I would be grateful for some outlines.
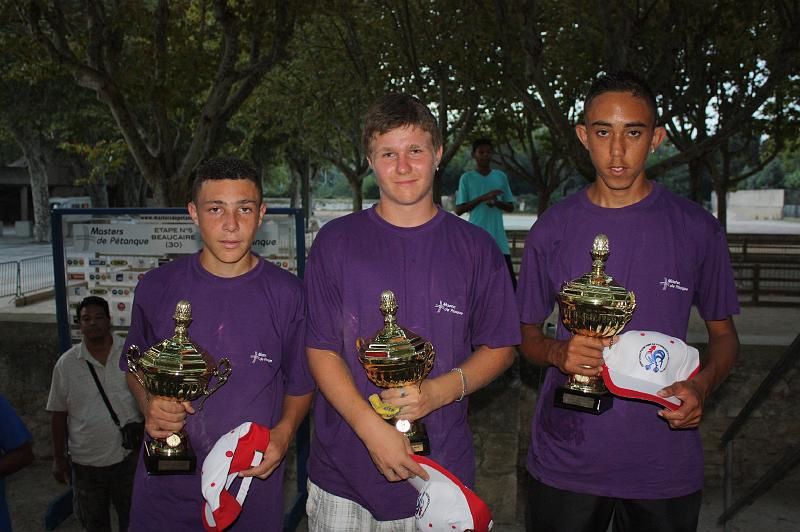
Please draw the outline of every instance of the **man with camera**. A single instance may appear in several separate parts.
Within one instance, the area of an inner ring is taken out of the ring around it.
[[[51,387],[46,409],[52,414],[51,425],[53,452],[53,474],[58,482],[73,484],[75,513],[84,528],[89,531],[110,530],[109,504],[113,504],[118,517],[119,530],[127,530],[133,480],[137,453],[143,432],[142,418],[134,398],[128,388],[125,374],[119,371],[119,360],[124,340],[111,333],[111,323],[108,303],[102,297],[90,296],[81,301],[77,309],[77,320],[82,336],[82,341],[65,352],[59,359],[54,367]],[[69,459],[64,448],[68,442]]]

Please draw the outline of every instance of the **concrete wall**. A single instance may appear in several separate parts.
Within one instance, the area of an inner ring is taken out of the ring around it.
[[[44,411],[50,387],[52,369],[59,355],[58,350],[57,328],[55,322],[47,323],[0,321],[0,391],[10,402],[25,421],[34,438],[34,452],[37,457],[52,456],[50,441],[50,416]]]
[[[778,220],[783,218],[784,194],[784,189],[765,189],[761,190],[743,190],[726,193],[728,215],[728,220]],[[717,212],[717,194],[712,191],[711,198],[712,211]]]

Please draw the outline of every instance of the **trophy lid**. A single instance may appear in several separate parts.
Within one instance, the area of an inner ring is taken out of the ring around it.
[[[570,323],[575,321],[576,316],[571,316],[567,320],[567,309],[571,309],[573,314],[578,314],[581,321],[593,320],[587,314],[592,313],[595,318],[599,316],[596,311],[602,310],[603,319],[607,330],[616,329],[620,331],[631,318],[635,305],[635,295],[613,280],[612,276],[605,274],[605,263],[609,254],[609,244],[607,236],[599,233],[594,239],[591,252],[592,260],[592,270],[578,278],[563,284],[559,294],[559,304],[562,310],[562,320],[571,331]]]
[[[201,378],[211,373],[217,365],[211,356],[188,337],[188,328],[192,320],[190,303],[184,299],[177,303],[173,317],[175,324],[175,333],[173,337],[164,340],[150,347],[141,357],[138,363],[144,374],[169,374],[189,378]]]
[[[430,343],[413,332],[398,325],[396,320],[396,316],[398,308],[395,295],[392,291],[386,290],[381,293],[381,300],[380,309],[384,317],[384,327],[369,341],[359,338],[357,342],[357,346],[360,356],[368,358],[398,359],[415,357],[419,353],[429,349]]]

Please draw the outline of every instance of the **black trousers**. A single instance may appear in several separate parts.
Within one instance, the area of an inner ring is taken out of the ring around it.
[[[526,531],[531,532],[607,532],[610,523],[614,532],[694,532],[697,528],[702,496],[701,491],[680,497],[665,499],[619,499],[578,493],[557,489],[540,482],[528,474],[528,484],[526,518]]]
[[[123,532],[128,529],[130,506],[134,476],[136,468],[138,456],[136,452],[131,452],[124,460],[111,466],[100,467],[86,466],[72,462],[74,496],[73,501],[75,514],[84,529],[90,532],[102,532],[111,531],[110,514],[110,505],[114,506],[118,519],[118,529]]]

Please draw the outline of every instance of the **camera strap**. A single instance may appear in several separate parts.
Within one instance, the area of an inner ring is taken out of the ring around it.
[[[92,364],[87,360],[86,363],[90,371],[96,385],[107,408],[115,424],[121,429],[121,426],[118,418],[109,401],[99,380],[94,368]]]

